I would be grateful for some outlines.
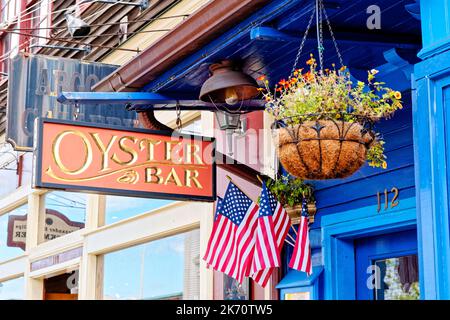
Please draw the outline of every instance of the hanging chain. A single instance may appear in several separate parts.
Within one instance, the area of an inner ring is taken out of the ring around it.
[[[308,33],[312,24],[313,19],[315,15],[315,8],[313,8],[312,13],[307,26],[303,37],[298,51],[296,56],[294,64],[291,72],[291,76],[293,75],[295,71],[300,57],[307,38]]]
[[[319,66],[320,72],[323,72],[323,54],[324,48],[323,41],[323,37],[322,16],[322,7],[323,5],[322,0],[316,0],[316,21],[317,41],[317,47],[319,58]]]
[[[336,40],[332,29],[331,24],[326,11],[322,0],[320,0],[322,11],[325,18],[326,22],[328,26],[329,32],[331,36],[336,52],[340,63],[340,67],[342,67],[344,66],[343,59],[339,50],[338,45]]]
[[[179,132],[182,128],[181,111],[180,106],[178,101],[177,100],[176,107],[176,123],[177,129]]]

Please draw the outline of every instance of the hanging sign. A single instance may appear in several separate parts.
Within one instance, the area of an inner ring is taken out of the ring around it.
[[[72,221],[63,214],[58,211],[50,209],[46,209],[44,240],[51,240],[56,238],[78,230],[84,228],[84,224],[79,222]],[[27,215],[11,215],[8,219],[7,247],[18,247],[25,251],[27,228]]]
[[[213,138],[175,134],[164,131],[154,131],[137,129],[127,130],[113,129],[105,125],[90,125],[51,119],[40,119],[36,125],[39,130],[36,139],[33,185],[40,188],[59,189],[138,197],[210,201],[215,200],[215,179],[216,171],[214,153],[215,144]]]
[[[49,117],[57,119],[106,124],[130,128],[136,126],[137,113],[128,111],[122,106],[106,104],[82,105],[64,105],[56,101],[61,91],[84,92],[91,91],[92,86],[116,70],[118,66],[72,59],[20,53],[11,60],[8,81],[7,124],[7,139],[17,151],[32,151],[35,117]]]

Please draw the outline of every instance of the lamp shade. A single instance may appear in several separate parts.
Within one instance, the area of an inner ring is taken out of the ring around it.
[[[68,30],[70,34],[73,38],[83,37],[89,35],[90,31],[90,26],[85,22],[81,19],[69,13],[65,13],[65,17],[67,24]]]
[[[205,81],[201,88],[199,99],[205,102],[224,103],[231,105],[236,104],[241,101],[251,99],[259,95],[257,82],[252,77],[240,71],[235,70],[233,63],[229,60],[225,60],[221,62],[213,64],[210,67],[211,77]]]

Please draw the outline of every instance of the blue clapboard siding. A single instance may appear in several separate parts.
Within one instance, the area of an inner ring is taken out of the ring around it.
[[[415,196],[415,190],[413,140],[411,109],[407,104],[404,109],[400,111],[391,119],[380,122],[377,126],[377,130],[381,132],[386,142],[385,148],[388,164],[388,169],[372,168],[366,164],[357,172],[353,175],[345,179],[340,179],[324,181],[312,181],[316,189],[316,202],[318,210],[313,228],[320,228],[321,217],[328,214],[343,212],[353,209],[377,204],[377,192],[381,192],[382,212],[384,211],[384,189],[390,190],[394,187],[399,188],[399,202],[403,199],[410,198]],[[394,194],[389,193],[389,204]]]

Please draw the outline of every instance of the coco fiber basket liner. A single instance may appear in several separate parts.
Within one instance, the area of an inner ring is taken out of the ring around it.
[[[291,174],[301,179],[316,180],[343,178],[349,176],[355,172],[365,163],[367,151],[373,140],[373,133],[357,122],[350,122],[330,120],[318,120],[314,121],[306,121],[299,124],[278,129],[278,155],[281,163],[286,170]]]

